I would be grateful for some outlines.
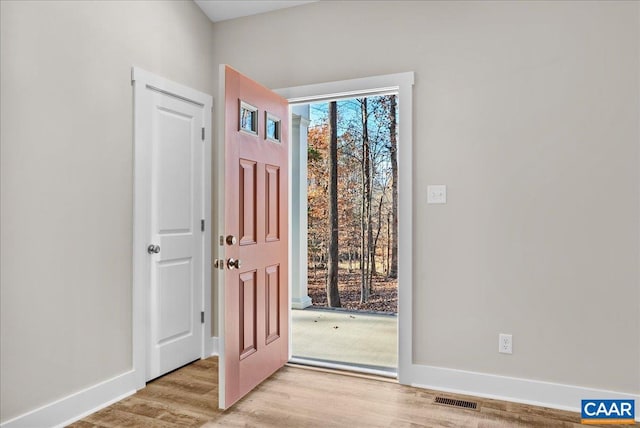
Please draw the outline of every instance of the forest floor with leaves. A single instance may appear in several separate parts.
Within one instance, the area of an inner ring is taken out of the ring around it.
[[[373,289],[370,295],[369,302],[360,304],[360,298],[361,292],[360,287],[361,281],[360,272],[354,269],[350,273],[348,269],[339,268],[339,291],[342,308],[354,310],[360,310],[390,313],[397,313],[398,294],[397,279],[389,279],[383,274],[378,274],[373,277]],[[308,272],[308,294],[312,301],[313,307],[327,307],[326,284],[326,280],[327,270],[310,268]]]

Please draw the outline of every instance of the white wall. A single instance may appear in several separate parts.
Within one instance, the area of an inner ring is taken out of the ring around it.
[[[640,307],[639,52],[640,4],[636,2],[321,2],[257,16],[218,23],[214,26],[215,62],[228,64],[273,88],[415,70],[414,105],[414,325],[414,363],[637,394],[640,390]],[[448,184],[448,204],[426,206],[425,184]],[[514,355],[508,356],[496,352],[499,332],[514,334]]]
[[[69,1],[17,2],[0,1],[1,53],[1,331],[0,422],[6,420],[131,369],[132,211],[132,94],[129,69],[134,65],[207,93],[213,93],[215,69],[212,54],[213,25],[193,2],[92,2]]]

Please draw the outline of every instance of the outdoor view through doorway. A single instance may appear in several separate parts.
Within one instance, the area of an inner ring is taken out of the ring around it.
[[[398,176],[397,147],[398,111],[396,93],[309,104],[306,109],[309,122],[306,147],[307,211],[307,292],[312,304],[305,309],[292,309],[292,360],[332,367],[349,366],[354,369],[394,376],[397,370],[398,347],[397,343],[398,283]]]

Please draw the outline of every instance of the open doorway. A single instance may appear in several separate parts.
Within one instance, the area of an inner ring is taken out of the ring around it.
[[[306,214],[306,257],[301,256],[299,261],[306,269],[306,301],[294,303],[292,314],[292,356],[294,361],[333,367],[343,367],[390,376],[396,376],[398,361],[398,226],[398,160],[397,156],[398,114],[397,92],[303,104],[296,107],[296,112],[306,119],[306,162],[302,169],[306,171],[306,179],[298,185],[306,187],[306,210],[301,210],[300,215]]]
[[[415,376],[416,368],[412,361],[413,349],[412,342],[413,298],[413,230],[412,208],[413,194],[412,173],[413,165],[412,118],[412,90],[414,83],[414,72],[398,73],[284,88],[274,91],[289,101],[291,117],[291,144],[290,157],[291,179],[289,184],[290,212],[289,234],[291,238],[289,250],[290,321],[294,309],[304,308],[313,305],[308,293],[307,231],[307,163],[308,151],[307,136],[310,123],[309,104],[381,95],[397,94],[398,121],[397,126],[398,192],[398,302],[397,329],[397,378],[400,383],[410,384]],[[314,363],[293,358],[291,351],[294,346],[290,342],[289,357],[291,362]],[[354,370],[354,366],[336,364],[335,368],[344,368]],[[387,371],[378,374],[394,375]],[[332,367],[332,364],[316,364]],[[365,368],[360,371],[372,372]]]

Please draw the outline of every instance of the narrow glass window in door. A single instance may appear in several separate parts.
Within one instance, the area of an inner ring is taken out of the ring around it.
[[[239,131],[241,131],[257,135],[258,131],[258,109],[255,107],[241,100],[240,99],[239,116]]]
[[[281,142],[281,121],[275,116],[265,112],[265,139],[275,142]]]

